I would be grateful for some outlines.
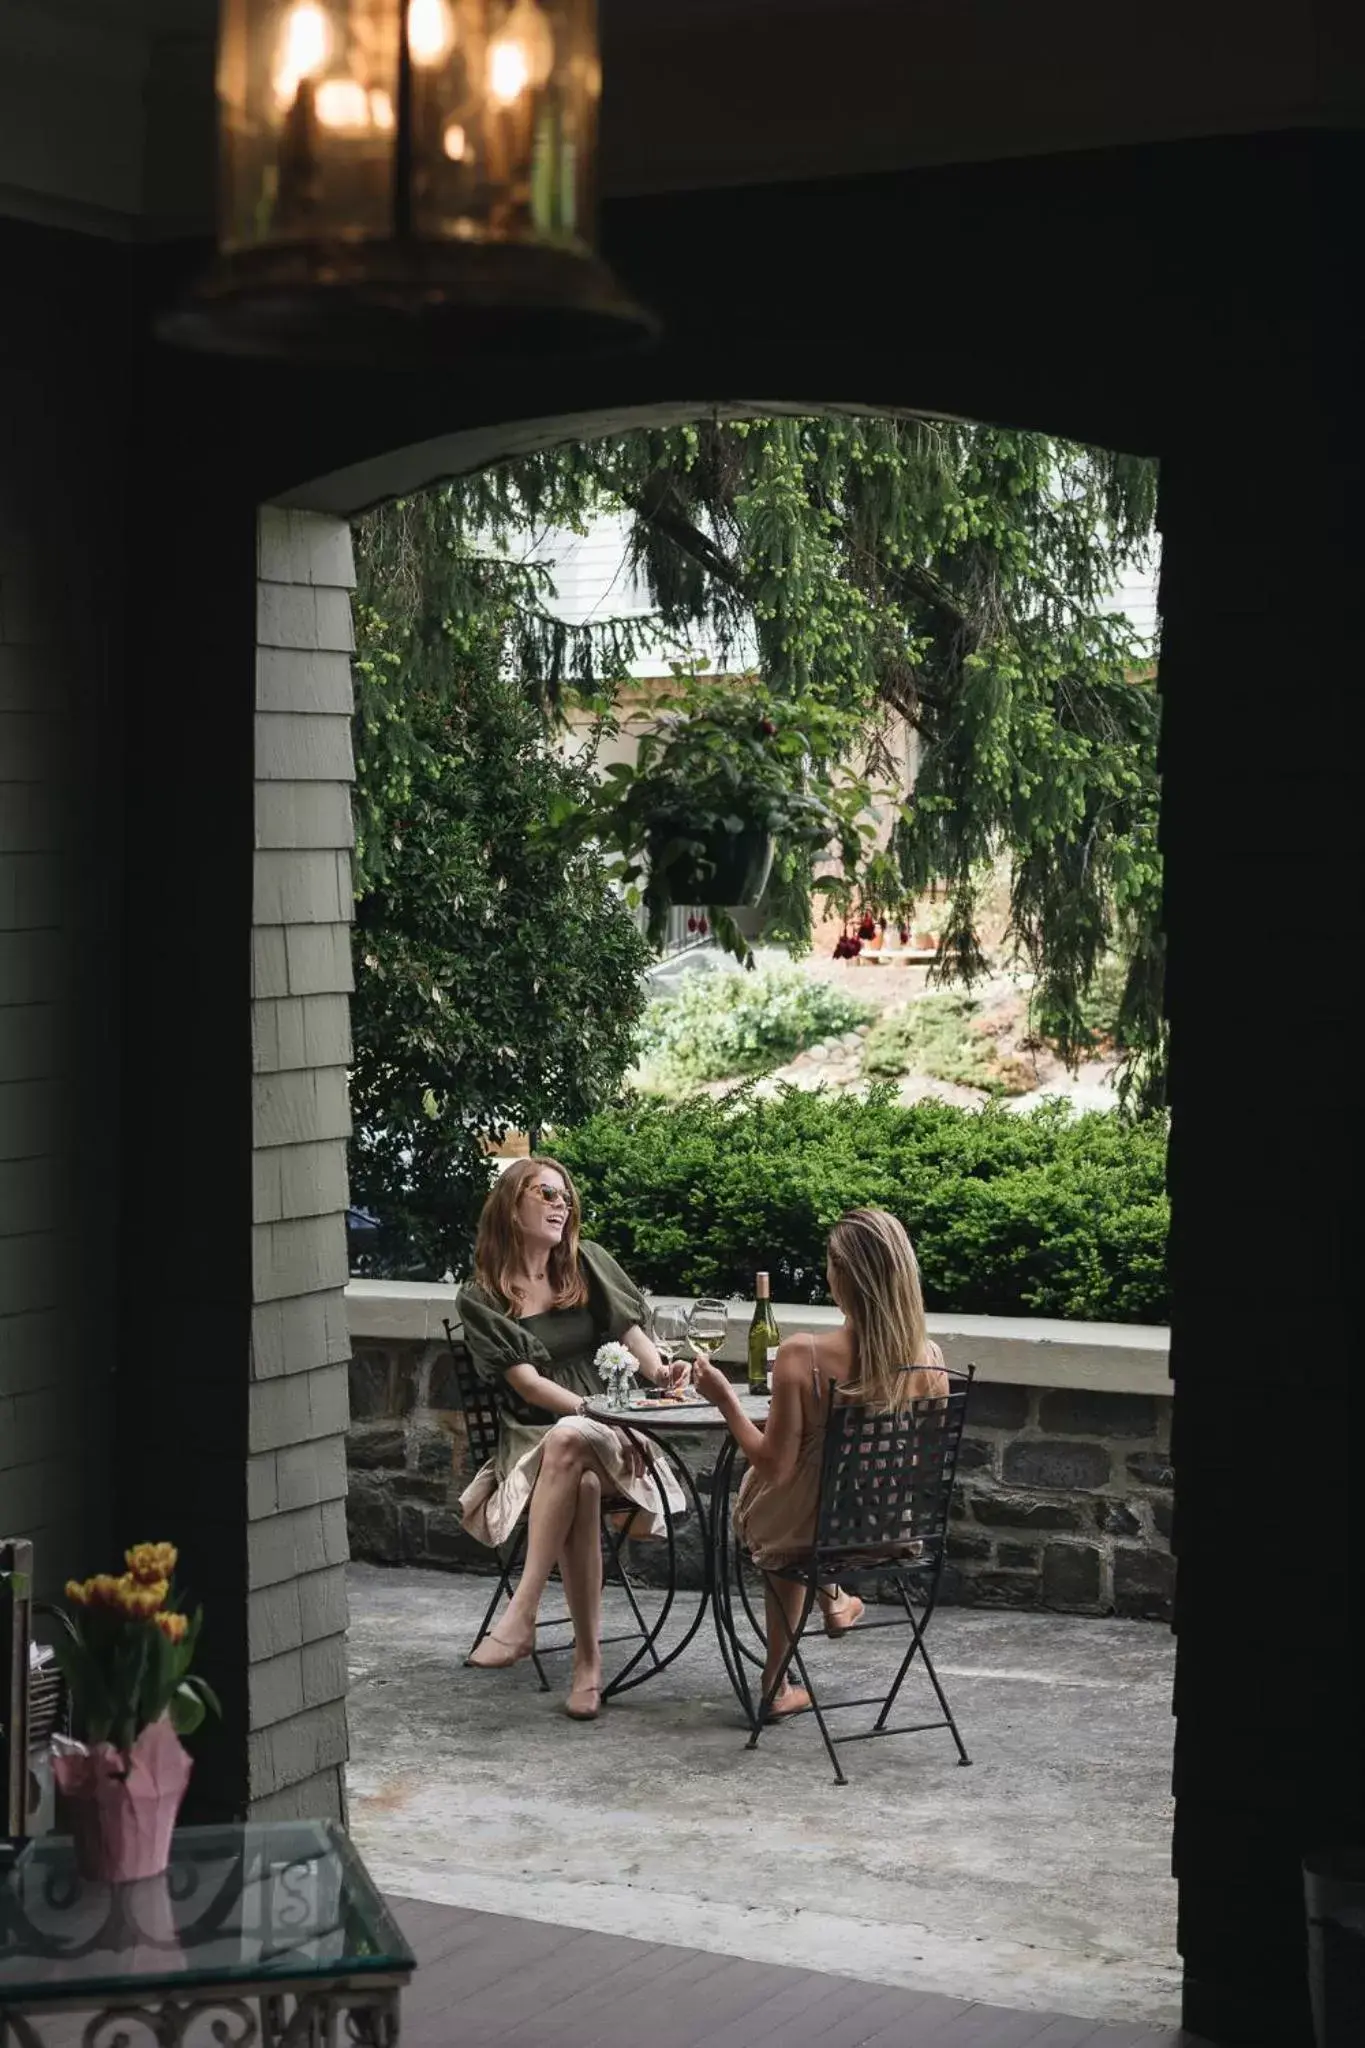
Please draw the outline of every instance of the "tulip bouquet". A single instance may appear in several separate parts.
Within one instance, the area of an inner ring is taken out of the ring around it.
[[[153,1875],[165,1868],[173,1823],[190,1774],[190,1762],[178,1738],[198,1728],[208,1710],[221,1711],[208,1681],[190,1671],[203,1615],[183,1612],[172,1589],[178,1552],[168,1543],[142,1543],[125,1552],[126,1571],[66,1583],[65,1633],[55,1647],[84,1742],[60,1745],[53,1764],[58,1787],[69,1802],[79,1858],[84,1874],[118,1879]]]

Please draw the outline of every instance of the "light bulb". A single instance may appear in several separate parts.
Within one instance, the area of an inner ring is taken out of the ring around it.
[[[467,141],[465,129],[460,123],[452,122],[446,126],[443,135],[443,148],[445,156],[451,161],[458,162],[463,160],[466,153]]]
[[[388,92],[381,89],[373,89],[369,95],[371,119],[378,130],[389,131],[395,127],[395,114],[392,100]]]
[[[407,39],[412,64],[422,68],[433,68],[445,62],[454,47],[455,37],[454,21],[447,0],[410,0],[407,13]]]
[[[488,54],[488,85],[493,98],[504,104],[510,104],[529,88],[543,86],[548,79],[554,66],[554,38],[550,22],[534,0],[517,0],[498,33],[490,42]]]
[[[303,80],[317,75],[327,63],[332,51],[332,25],[327,13],[315,0],[299,0],[284,16],[272,84],[278,103],[283,107],[292,103]]]
[[[371,115],[370,100],[365,89],[357,80],[350,78],[329,78],[317,87],[315,105],[318,121],[325,127],[335,130],[364,131],[370,124]]]

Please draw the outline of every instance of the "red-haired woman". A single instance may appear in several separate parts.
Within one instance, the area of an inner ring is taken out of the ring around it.
[[[463,1526],[480,1540],[496,1547],[510,1536],[530,1501],[524,1568],[509,1607],[468,1660],[479,1669],[501,1669],[530,1657],[539,1607],[551,1571],[558,1563],[575,1632],[573,1673],[565,1710],[574,1719],[594,1719],[601,1705],[600,1629],[602,1578],[600,1511],[603,1489],[637,1503],[636,1531],[661,1536],[666,1528],[657,1487],[663,1485],[674,1514],[685,1505],[676,1480],[662,1461],[650,1471],[618,1430],[584,1416],[586,1402],[604,1392],[594,1370],[594,1356],[603,1341],[620,1341],[636,1356],[643,1379],[659,1382],[672,1377],[646,1332],[648,1310],[641,1294],[601,1246],[580,1240],[580,1203],[568,1171],[551,1158],[518,1159],[504,1171],[485,1204],[476,1241],[473,1281],[461,1290],[458,1306],[467,1350],[478,1374],[498,1387],[501,1418],[498,1454],[478,1473],[460,1500]]]

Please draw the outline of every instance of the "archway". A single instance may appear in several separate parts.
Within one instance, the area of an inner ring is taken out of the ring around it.
[[[131,885],[156,912],[134,935],[128,973],[126,1078],[134,1099],[154,1100],[170,1085],[192,1108],[194,1205],[168,1215],[165,1159],[145,1150],[125,1163],[120,1194],[128,1217],[156,1217],[191,1314],[191,1276],[213,1269],[225,1312],[195,1329],[197,1401],[178,1393],[184,1327],[147,1330],[136,1298],[125,1304],[122,1371],[129,1404],[164,1402],[154,1431],[128,1424],[120,1452],[121,1518],[142,1525],[155,1503],[225,1535],[218,1610],[224,1658],[281,1643],[272,1581],[239,1598],[248,1548],[239,1516],[256,1452],[240,1391],[251,1299],[244,1220],[250,1214],[246,973],[253,703],[243,686],[253,635],[255,509],[398,449],[501,422],[571,420],[738,389],[797,406],[819,392],[858,403],[1018,421],[1161,456],[1164,470],[1167,916],[1177,1095],[1174,1160],[1180,1592],[1178,1831],[1188,2018],[1205,2033],[1276,2045],[1303,2037],[1303,1953],[1297,1858],[1312,1842],[1358,1826],[1362,1810],[1350,1662],[1357,1624],[1347,1511],[1353,1432],[1343,1266],[1311,1203],[1278,1219],[1282,1255],[1299,1278],[1301,1351],[1314,1359],[1319,1570],[1304,1579],[1294,1544],[1272,1546],[1253,1573],[1228,1566],[1284,1372],[1278,1339],[1244,1292],[1245,1248],[1264,1228],[1253,1197],[1270,1142],[1277,1184],[1310,1184],[1323,1165],[1309,1124],[1254,1138],[1238,1096],[1256,1085],[1256,1058],[1238,1055],[1229,1080],[1220,964],[1207,945],[1204,881],[1238,846],[1261,897],[1291,928],[1309,902],[1324,938],[1354,925],[1344,861],[1323,884],[1319,821],[1341,810],[1345,753],[1324,767],[1305,729],[1284,726],[1283,681],[1311,660],[1347,733],[1349,656],[1321,610],[1308,619],[1290,594],[1348,574],[1354,422],[1334,279],[1299,226],[1343,203],[1336,144],[1287,137],[617,206],[610,218],[612,253],[675,337],[667,352],[633,365],[498,367],[459,380],[314,379],[157,360],[145,394],[143,457],[130,514],[155,536],[155,605],[142,606],[129,833]],[[984,247],[1008,322],[964,319],[961,290],[905,308],[899,267],[909,224],[937,251]],[[1053,277],[1032,258],[1040,221],[1076,258],[1073,295],[1103,305],[1116,237],[1147,284],[1145,318],[1092,326],[1059,318]],[[1277,516],[1278,579],[1251,574],[1227,502],[1305,502],[1325,508],[1309,529]],[[1292,1620],[1299,1666],[1268,1728],[1256,1687],[1267,1607]],[[186,657],[221,713],[219,782],[207,789],[186,711]],[[214,1459],[194,1485],[166,1473],[177,1435],[207,1413],[212,1388]],[[246,1745],[225,1744],[200,1781],[232,1805],[249,1789]],[[1264,782],[1264,733],[1273,724],[1298,802],[1246,805]],[[1272,402],[1313,430],[1249,448],[1244,424]],[[317,1757],[304,1705],[290,1754],[309,1766]],[[166,934],[175,933],[175,1028],[166,999]],[[177,425],[186,410],[211,424],[192,450]],[[706,252],[706,294],[694,292],[687,250]],[[194,864],[167,864],[167,835],[197,850]],[[1286,284],[1273,296],[1259,282],[1272,259]],[[1354,1201],[1345,1164],[1332,1192]]]

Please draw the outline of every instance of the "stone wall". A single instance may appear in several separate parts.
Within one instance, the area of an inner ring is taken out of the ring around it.
[[[1170,1547],[1170,1398],[1156,1393],[1026,1383],[1040,1368],[1032,1358],[1019,1364],[1021,1380],[981,1379],[972,1392],[942,1598],[951,1603],[1021,1607],[1166,1620],[1171,1616],[1174,1578]],[[461,1531],[456,1503],[467,1478],[467,1447],[451,1361],[444,1338],[369,1338],[353,1342],[348,1512],[352,1555],[383,1563],[487,1570],[490,1555]],[[716,1442],[698,1436],[686,1450],[705,1490]],[[681,1549],[684,1571],[700,1561],[690,1529]],[[641,1578],[651,1577],[652,1547],[634,1547]]]
[[[347,1512],[352,1556],[379,1562],[485,1568],[490,1554],[461,1531],[456,1501],[468,1477],[468,1448],[449,1349],[443,1337],[439,1342],[418,1340],[354,1343],[350,1368],[351,1425],[346,1441],[348,1472]]]
[[[943,1598],[966,1604],[1035,1607],[1166,1620],[1171,1617],[1174,1588],[1171,1530],[1170,1399],[1148,1394],[1072,1388],[1057,1389],[984,1380],[974,1386],[960,1461],[960,1479]]]

